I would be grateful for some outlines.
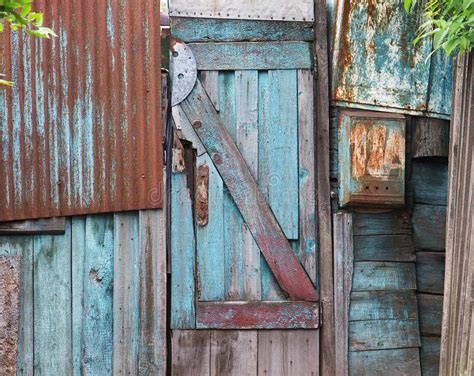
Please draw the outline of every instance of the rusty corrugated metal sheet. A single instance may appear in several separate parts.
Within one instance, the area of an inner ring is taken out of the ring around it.
[[[162,142],[160,100],[160,12],[158,0],[114,0],[50,1],[35,1],[35,7],[45,13],[45,24],[54,28],[59,37],[52,40],[36,40],[18,33],[3,32],[0,36],[0,68],[15,83],[14,89],[0,89],[0,220],[7,220],[162,207]]]
[[[331,0],[329,7],[330,11],[332,40],[332,100],[341,106],[397,112],[420,115],[425,114],[445,118],[449,116],[450,109],[446,102],[450,103],[451,71],[452,60],[440,58],[440,54],[435,54],[432,59],[428,59],[433,47],[430,39],[422,40],[414,47],[413,41],[423,20],[421,11],[408,15],[403,8],[403,2],[398,0],[379,1],[347,0]]]

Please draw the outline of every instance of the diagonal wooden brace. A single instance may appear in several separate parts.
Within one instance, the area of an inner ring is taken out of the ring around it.
[[[223,122],[213,105],[201,83],[198,79],[195,86],[188,96],[180,105],[192,125],[226,185],[278,283],[291,300],[318,301],[318,294],[310,279],[298,260],[266,200],[263,195],[258,189],[257,184],[238,149],[224,126]]]

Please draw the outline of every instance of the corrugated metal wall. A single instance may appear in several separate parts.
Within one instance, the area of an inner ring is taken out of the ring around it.
[[[47,1],[35,1],[35,7],[45,13],[45,24],[54,29],[58,37],[51,40],[37,40],[18,33],[0,33],[0,66],[9,79],[15,82],[15,88],[0,90],[0,221],[18,219],[162,207],[162,145],[160,103],[160,50],[159,1],[136,0],[132,1],[121,0]]]

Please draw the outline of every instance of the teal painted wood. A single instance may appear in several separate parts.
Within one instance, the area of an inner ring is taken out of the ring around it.
[[[38,375],[68,375],[72,373],[72,330],[71,283],[71,220],[66,220],[65,235],[42,235],[34,237],[34,373]]]
[[[394,212],[379,214],[354,214],[354,235],[385,235],[408,234],[412,234],[412,228],[409,213],[402,211],[394,211]]]
[[[354,261],[396,261],[415,262],[415,251],[412,236],[407,234],[405,235],[383,235],[361,236],[354,236]]]
[[[417,296],[419,313],[420,331],[422,335],[428,335],[441,336],[441,325],[443,310],[443,295],[422,294],[418,294]]]
[[[420,340],[418,320],[380,320],[358,321],[350,322],[349,327],[349,351],[359,351],[402,348],[417,347],[421,346]]]
[[[385,262],[354,262],[354,269],[352,291],[392,290],[412,290],[416,289],[415,263]]]
[[[208,166],[209,170],[209,190],[208,223],[204,226],[196,225],[196,245],[197,259],[199,270],[199,300],[206,301],[210,301],[223,300],[225,293],[225,279],[224,226],[224,211],[223,202],[224,198],[223,183],[221,178],[210,158],[206,152],[201,156],[197,157],[197,166],[204,165]]]
[[[113,298],[113,373],[118,375],[127,374],[138,374],[139,334],[138,328],[139,312],[139,252],[138,213],[134,212],[114,213],[114,262],[113,271],[114,275]]]
[[[113,297],[114,233],[114,224],[113,215],[95,215],[97,216],[77,217],[72,218],[72,291],[73,353],[73,375],[91,374],[112,375],[113,331]]]
[[[190,43],[189,46],[192,50],[196,59],[198,70],[244,70],[248,69],[252,70],[257,69],[261,70],[276,69],[307,69],[312,68],[311,44],[305,42],[238,42],[234,43]]]
[[[417,317],[417,300],[415,291],[369,291],[365,292],[352,292],[350,305],[349,316],[349,321],[382,320],[415,320]]]
[[[190,329],[195,328],[195,262],[196,262],[192,204],[189,190],[187,186],[187,181],[185,173],[173,173],[171,177],[171,226],[172,230],[171,239],[171,314],[170,328],[174,329]]]
[[[167,287],[165,217],[163,210],[142,210],[138,212],[139,220],[139,277],[140,281],[139,294],[139,320],[138,324],[139,342],[138,375],[165,375],[167,362]]]
[[[447,115],[451,115],[451,102],[452,104],[451,96],[453,64],[453,57],[446,58],[441,50],[439,50],[432,55],[430,63],[430,76],[428,98],[428,111],[433,113]]]
[[[0,256],[21,256],[20,287],[20,311],[18,331],[18,339],[17,362],[16,366],[17,370],[16,374],[19,376],[33,376],[33,370],[34,341],[33,328],[33,261],[34,253],[32,236],[2,236],[0,239]]]
[[[445,249],[446,233],[446,206],[425,205],[417,204],[414,209],[413,216],[413,233],[415,245],[417,249],[425,250],[440,251]]]
[[[416,257],[417,288],[418,292],[423,292],[437,294],[443,294],[444,288],[445,262],[445,254],[440,252],[417,252]]]
[[[415,198],[415,202],[420,204],[441,205],[447,205],[448,179],[448,166],[447,161],[437,162],[436,161],[421,159],[423,160],[414,160],[412,164],[412,176],[411,183]]]
[[[440,349],[440,337],[422,336],[421,341],[422,345],[420,351],[420,357],[422,373],[422,376],[435,376],[439,375]]]
[[[402,375],[421,376],[419,348],[408,348],[406,349],[397,349],[349,352],[349,376],[355,376],[389,375],[392,374]]]
[[[239,20],[221,19],[213,19],[174,17],[171,20],[171,28],[173,31],[173,35],[187,43],[194,42],[205,42],[209,41],[220,42],[230,41],[234,42],[243,41],[309,41],[313,40],[314,34],[311,23],[299,22],[275,21]]]

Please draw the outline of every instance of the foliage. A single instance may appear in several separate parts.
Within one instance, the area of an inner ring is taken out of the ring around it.
[[[419,34],[415,40],[415,44],[421,39],[433,36],[433,40],[434,52],[440,48],[444,50],[446,56],[450,56],[454,52],[458,52],[462,54],[470,49],[474,44],[474,0],[427,0],[424,6],[424,13],[426,17],[426,21],[420,27]],[[407,12],[412,11],[416,5],[417,0],[404,0],[404,7]]]
[[[15,31],[24,30],[29,35],[41,38],[49,38],[56,35],[52,29],[43,26],[43,15],[44,14],[32,11],[32,4],[33,0],[0,0],[0,32],[3,32],[6,23],[8,23],[11,29]],[[0,75],[0,85],[12,85],[12,83],[1,78],[5,75]]]

